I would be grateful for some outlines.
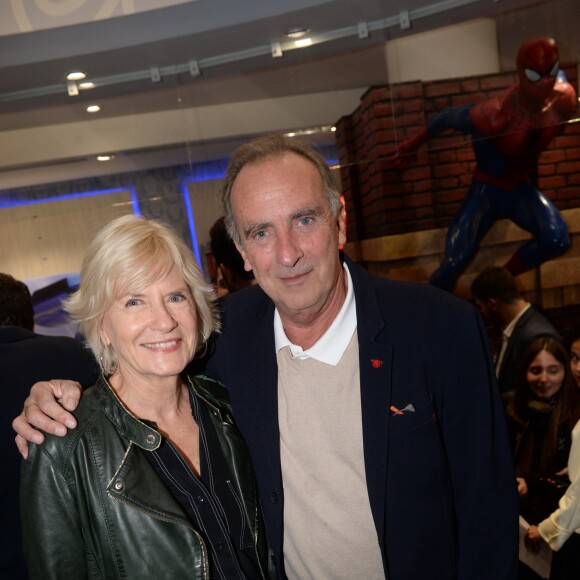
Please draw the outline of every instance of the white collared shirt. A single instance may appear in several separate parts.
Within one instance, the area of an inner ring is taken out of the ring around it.
[[[501,349],[496,361],[496,374],[498,375],[502,365],[504,357],[507,347],[509,341],[517,323],[526,311],[532,306],[529,302],[526,307],[505,327],[502,333],[502,344]]]
[[[277,309],[275,311],[274,320],[275,348],[277,352],[286,346],[290,348],[293,358],[303,359],[312,358],[330,365],[336,366],[346,350],[357,327],[356,306],[351,277],[347,265],[343,264],[347,278],[347,292],[345,300],[336,318],[320,339],[309,349],[304,350],[298,345],[294,345],[288,338],[284,330],[280,316]]]

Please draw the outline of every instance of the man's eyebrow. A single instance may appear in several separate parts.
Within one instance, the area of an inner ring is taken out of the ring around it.
[[[319,217],[325,214],[323,207],[316,206],[318,207],[310,207],[302,208],[291,214],[291,220],[299,219],[305,216],[312,216]]]
[[[244,237],[247,238],[251,237],[254,233],[263,229],[267,229],[272,224],[269,222],[261,222],[263,223],[258,223],[250,224],[244,231]]]

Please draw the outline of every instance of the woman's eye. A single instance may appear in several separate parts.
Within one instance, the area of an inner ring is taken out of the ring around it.
[[[177,303],[182,301],[185,300],[185,296],[181,294],[177,294],[177,295],[172,296],[170,300],[173,302]]]
[[[126,304],[126,306],[135,306],[139,304],[139,300],[137,299],[129,299]]]

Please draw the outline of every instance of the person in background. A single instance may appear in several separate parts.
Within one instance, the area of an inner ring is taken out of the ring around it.
[[[91,353],[73,338],[64,336],[44,336],[34,332],[34,312],[31,294],[27,285],[6,273],[0,273],[0,367],[2,374],[2,403],[0,407],[0,453],[4,461],[3,475],[0,479],[0,511],[2,515],[0,527],[0,577],[4,580],[24,580],[28,578],[22,549],[17,497],[19,488],[20,456],[14,450],[11,424],[15,415],[22,407],[22,398],[29,389],[31,381],[35,382],[41,378],[66,376],[86,386],[92,385],[98,375],[98,366]]]
[[[549,580],[578,580],[580,576],[580,417],[572,432],[572,443],[568,460],[567,473],[570,483],[565,492],[559,500],[558,508],[537,525],[530,525],[526,536],[534,543],[545,541],[554,552]],[[580,392],[580,329],[573,334],[570,351],[570,361],[572,377],[576,387],[577,399]],[[565,476],[565,472],[559,472],[556,476]]]
[[[506,392],[515,389],[522,356],[533,339],[539,336],[551,336],[557,339],[562,338],[550,321],[531,304],[522,297],[515,278],[506,268],[494,266],[485,269],[472,281],[471,293],[484,319],[498,331],[501,331],[502,343],[496,357],[495,364],[500,392]]]
[[[221,268],[218,267],[216,268],[215,281],[213,282],[217,297],[220,298],[229,294],[229,290],[227,286],[226,281],[223,275]]]
[[[522,357],[519,379],[514,391],[505,394],[505,406],[520,498],[520,515],[531,525],[536,525],[547,517],[557,508],[559,499],[569,483],[568,477],[564,473],[570,450],[572,429],[578,414],[578,393],[575,384],[572,389],[569,357],[565,346],[558,340],[548,337],[539,337],[532,342]],[[524,564],[520,563],[520,579],[540,578]]]
[[[253,272],[245,270],[243,260],[233,241],[227,231],[224,217],[220,217],[214,224],[210,230],[210,248],[216,264],[216,284],[218,297],[231,293],[255,284],[255,278]],[[227,291],[223,292],[220,287],[220,276]]]
[[[208,337],[220,327],[213,311],[214,292],[205,282],[191,252],[174,231],[158,222],[130,215],[113,220],[98,233],[87,249],[81,269],[80,287],[65,304],[100,364],[103,373],[85,395],[75,413],[79,427],[63,438],[48,436],[43,446],[33,446],[22,466],[20,501],[24,549],[31,579],[95,578],[208,578],[225,580],[269,578],[269,554],[250,457],[233,420],[226,390],[214,380],[181,374],[197,352],[204,349]]]
[[[345,213],[333,175],[324,158],[303,140],[271,134],[254,140],[235,150],[224,180],[223,199],[228,230],[242,255],[246,271],[253,271],[259,284],[223,298],[223,329],[210,346],[204,372],[227,385],[237,422],[251,452],[279,578],[354,579],[513,580],[517,567],[517,497],[504,417],[482,320],[473,306],[431,286],[373,277],[337,249],[346,241]],[[78,400],[79,387],[63,381],[37,384],[25,405],[25,413],[15,421],[21,452],[27,453],[22,437],[39,442],[43,437],[29,422],[51,431],[75,424],[74,418],[53,400],[62,396],[65,409],[72,409]]]

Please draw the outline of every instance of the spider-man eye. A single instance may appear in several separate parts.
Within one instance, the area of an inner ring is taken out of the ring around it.
[[[554,65],[549,74],[549,75],[553,77],[557,76],[557,75],[559,68],[559,62],[557,61]]]
[[[541,79],[541,75],[538,72],[531,69],[525,68],[524,73],[527,79],[531,82],[537,82]]]

